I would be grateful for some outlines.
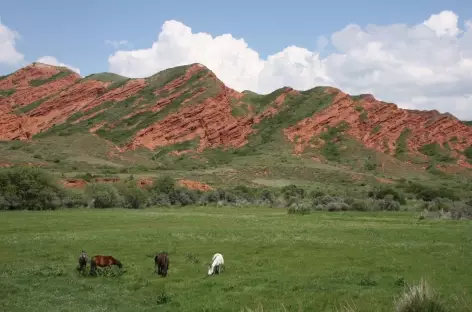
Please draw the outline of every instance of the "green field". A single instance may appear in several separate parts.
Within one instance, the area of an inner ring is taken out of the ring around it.
[[[264,307],[264,311],[278,311],[284,305],[287,311],[341,311],[343,305],[355,306],[355,311],[393,311],[394,300],[402,293],[401,276],[408,283],[417,283],[423,276],[440,295],[449,311],[470,311],[472,299],[472,282],[470,278],[470,264],[472,228],[468,221],[432,220],[418,220],[417,214],[403,212],[379,213],[344,212],[340,213],[313,213],[309,215],[288,215],[285,209],[251,208],[187,207],[136,210],[124,209],[84,209],[36,212],[28,211],[2,212],[0,220],[0,311],[240,311],[244,308]],[[77,260],[82,248],[91,256],[98,254],[113,255],[124,264],[124,273],[117,276],[82,277],[76,272]],[[170,252],[170,265],[168,278],[158,277],[153,271],[153,255],[162,250]],[[225,258],[225,269],[221,275],[206,278],[206,266],[215,252],[221,252]]]

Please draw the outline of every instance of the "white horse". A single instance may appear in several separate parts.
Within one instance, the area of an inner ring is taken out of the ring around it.
[[[208,266],[208,276],[215,274],[215,273],[219,275],[221,266],[225,264],[224,263],[223,255],[219,253],[216,253],[212,258],[212,264]]]

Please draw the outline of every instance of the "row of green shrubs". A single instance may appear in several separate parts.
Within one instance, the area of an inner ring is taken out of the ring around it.
[[[82,207],[101,208],[121,207],[136,209],[154,206],[220,205],[237,206],[262,206],[280,208],[287,208],[290,214],[305,214],[315,211],[398,211],[413,207],[419,210],[452,212],[453,216],[472,217],[472,200],[459,201],[455,193],[447,189],[436,189],[409,182],[402,183],[396,188],[389,186],[371,188],[365,195],[358,198],[328,194],[319,189],[309,191],[296,185],[290,185],[279,189],[267,188],[253,188],[242,185],[230,188],[205,191],[191,190],[178,186],[172,178],[166,176],[156,179],[152,185],[145,188],[139,187],[133,177],[116,183],[88,183],[83,193],[63,188],[55,177],[37,168],[23,167],[0,169],[0,210],[48,210],[62,208],[78,208]],[[407,204],[407,197],[417,199]]]

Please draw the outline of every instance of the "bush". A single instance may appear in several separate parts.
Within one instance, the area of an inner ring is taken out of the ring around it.
[[[163,193],[151,193],[149,194],[148,203],[150,205],[162,207],[163,206],[169,206],[171,205],[170,200],[168,195]]]
[[[437,198],[447,198],[453,200],[459,200],[459,197],[454,190],[444,186],[437,188],[432,187],[424,185],[410,181],[404,182],[398,186],[402,188],[407,192],[415,195],[416,198],[425,201],[431,201]]]
[[[185,188],[177,188],[172,190],[168,196],[169,196],[170,204],[173,205],[179,205],[184,206],[191,205],[197,203],[198,199],[198,196],[196,192]]]
[[[399,211],[400,209],[400,203],[395,200],[391,198],[384,198],[386,199],[376,200],[374,203],[374,211]]]
[[[44,210],[55,209],[61,206],[63,200],[66,194],[64,189],[59,186],[53,177],[40,169],[28,167],[22,167],[18,168],[9,168],[0,170],[0,209],[5,210],[15,210],[19,209],[36,210]]]
[[[164,176],[160,178],[159,178],[155,181],[150,189],[151,193],[160,193],[169,194],[175,189],[176,185],[175,181],[170,177],[168,176]]]
[[[261,202],[265,202],[271,204],[271,205],[275,203],[276,199],[276,198],[275,194],[271,191],[267,189],[263,189],[261,193],[260,198],[263,201]]]
[[[122,199],[116,187],[110,184],[104,183],[91,183],[86,186],[85,191],[85,195],[87,199],[90,203],[92,207],[99,208],[108,208],[117,207],[122,205]]]
[[[281,189],[281,193],[283,194],[285,200],[289,200],[291,198],[299,198],[303,199],[305,196],[306,190],[293,184],[290,185],[286,186],[285,186]]]
[[[398,202],[402,205],[406,205],[406,200],[404,195],[400,192],[390,187],[382,186],[383,187],[378,187],[368,193],[369,197],[372,197],[376,199],[384,199],[389,195],[391,195],[393,200],[394,200]]]
[[[407,288],[400,298],[395,302],[395,311],[400,312],[445,312],[446,310],[445,306],[442,304],[437,296],[425,280],[421,279],[419,284]]]
[[[124,183],[117,184],[117,189],[122,198],[123,204],[125,208],[131,208],[136,209],[145,207],[147,205],[147,201],[148,195],[146,191],[136,185],[136,184],[132,179]]]
[[[84,194],[69,192],[66,196],[63,201],[63,206],[67,208],[82,208],[87,206],[87,202],[83,195]]]
[[[458,202],[454,202],[451,207],[450,210],[451,218],[456,220],[463,219],[472,219],[472,206],[471,206],[466,203]]]

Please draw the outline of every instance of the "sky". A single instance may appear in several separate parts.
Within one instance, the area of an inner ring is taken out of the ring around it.
[[[75,1],[51,0],[35,1],[18,0],[12,1],[0,0],[0,75],[10,73],[35,61],[68,67],[84,76],[94,73],[108,71],[131,77],[146,77],[166,68],[193,63],[201,63],[214,72],[226,85],[239,91],[248,90],[264,94],[284,86],[305,90],[321,85],[334,86],[349,94],[371,93],[379,100],[395,103],[403,108],[449,112],[461,119],[472,119],[472,0],[403,0],[389,1],[353,0],[307,1],[302,0],[280,1],[253,0],[223,1],[159,1],[91,0]]]

